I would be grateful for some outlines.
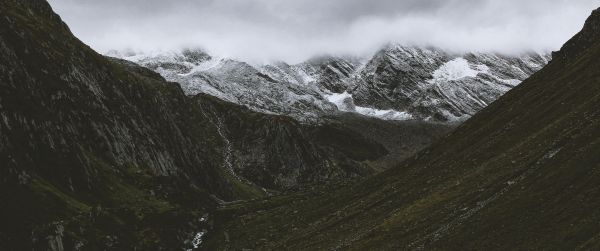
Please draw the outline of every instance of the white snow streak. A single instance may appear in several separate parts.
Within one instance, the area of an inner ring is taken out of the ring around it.
[[[472,67],[466,59],[462,58],[457,58],[448,62],[443,65],[433,73],[433,81],[437,82],[442,81],[453,81],[462,79],[468,77],[476,77],[480,73],[487,73],[489,70],[488,66],[484,65],[477,65]]]
[[[332,103],[336,105],[340,111],[357,113],[366,116],[373,117],[386,120],[408,120],[414,118],[410,114],[406,112],[402,112],[394,110],[382,110],[366,107],[355,106],[353,100],[352,95],[346,92],[342,93],[336,93],[328,94],[324,95],[327,100]]]

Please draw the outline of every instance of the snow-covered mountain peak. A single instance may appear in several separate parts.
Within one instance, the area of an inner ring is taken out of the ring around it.
[[[369,59],[354,57],[326,56],[316,57],[301,63],[292,65],[284,62],[256,65],[227,58],[213,57],[200,50],[185,50],[172,52],[147,54],[124,52],[110,55],[134,61],[159,73],[168,80],[180,83],[188,95],[206,93],[228,101],[238,103],[260,112],[288,115],[303,121],[318,120],[322,115],[337,112],[351,112],[373,117],[396,120],[415,119],[442,121],[463,120],[489,104],[548,63],[551,57],[547,54],[529,53],[518,56],[508,56],[491,53],[452,53],[432,47],[405,46],[397,44],[389,44]]]
[[[437,48],[394,45],[386,47],[377,53],[365,68],[361,74],[364,78],[357,82],[351,92],[357,105],[371,107],[384,110],[388,109],[407,111],[419,119],[430,119],[440,121],[462,120],[471,116],[541,68],[550,60],[549,54],[528,53],[517,56],[508,56],[491,53],[466,53],[460,54],[447,52]]]

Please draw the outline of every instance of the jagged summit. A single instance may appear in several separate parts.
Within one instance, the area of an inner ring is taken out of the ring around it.
[[[567,42],[563,46],[558,52],[553,53],[553,57],[562,60],[572,60],[578,57],[588,49],[593,46],[600,37],[600,9],[597,9],[592,12],[591,16],[587,19],[582,30]]]
[[[189,95],[205,93],[246,106],[259,112],[289,115],[301,121],[314,121],[325,115],[340,112],[350,112],[383,119],[402,120],[410,119],[452,122],[464,120],[483,108],[545,65],[550,59],[547,54],[527,53],[516,57],[490,53],[451,53],[432,47],[406,46],[391,44],[382,49],[369,59],[346,57],[322,56],[293,65],[282,62],[255,66],[231,59],[210,57],[203,52],[196,52],[203,55],[200,60],[190,61],[183,51],[158,54],[119,55],[158,72],[171,81],[178,82]],[[353,103],[358,109],[338,103],[342,94],[348,102]],[[406,116],[397,116],[393,114],[406,114]]]
[[[546,64],[550,58],[546,55],[534,53],[524,54],[518,57],[487,53],[466,53],[462,54],[450,53],[434,48],[407,47],[399,45],[390,46],[376,54],[370,62],[366,65],[362,75],[362,80],[357,84],[352,92],[357,105],[370,106],[381,109],[389,109],[404,110],[418,118],[445,121],[463,120],[471,116],[492,102]]]

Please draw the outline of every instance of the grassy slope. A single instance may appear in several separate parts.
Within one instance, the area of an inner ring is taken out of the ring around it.
[[[259,250],[312,250],[335,249],[365,250],[372,249],[470,249],[520,250],[539,249],[594,249],[600,246],[600,214],[597,209],[600,205],[600,87],[600,44],[596,41],[568,59],[559,58],[460,127],[452,134],[399,166],[352,187],[301,193],[273,199],[230,205],[221,209],[221,229],[212,233],[206,245],[209,250],[227,247],[235,249],[252,248]]]

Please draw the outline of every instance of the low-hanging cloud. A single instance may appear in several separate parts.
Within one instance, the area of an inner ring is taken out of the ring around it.
[[[454,51],[492,51],[504,53],[515,53],[531,50],[555,50],[579,30],[592,10],[600,6],[600,0],[371,0],[170,0],[49,0],[51,4],[67,23],[78,37],[102,53],[112,49],[155,50],[169,50],[185,47],[200,47],[215,55],[251,61],[283,60],[290,62],[296,62],[321,54],[337,54],[364,55],[372,53],[383,45],[390,42],[411,45],[435,46]]]

